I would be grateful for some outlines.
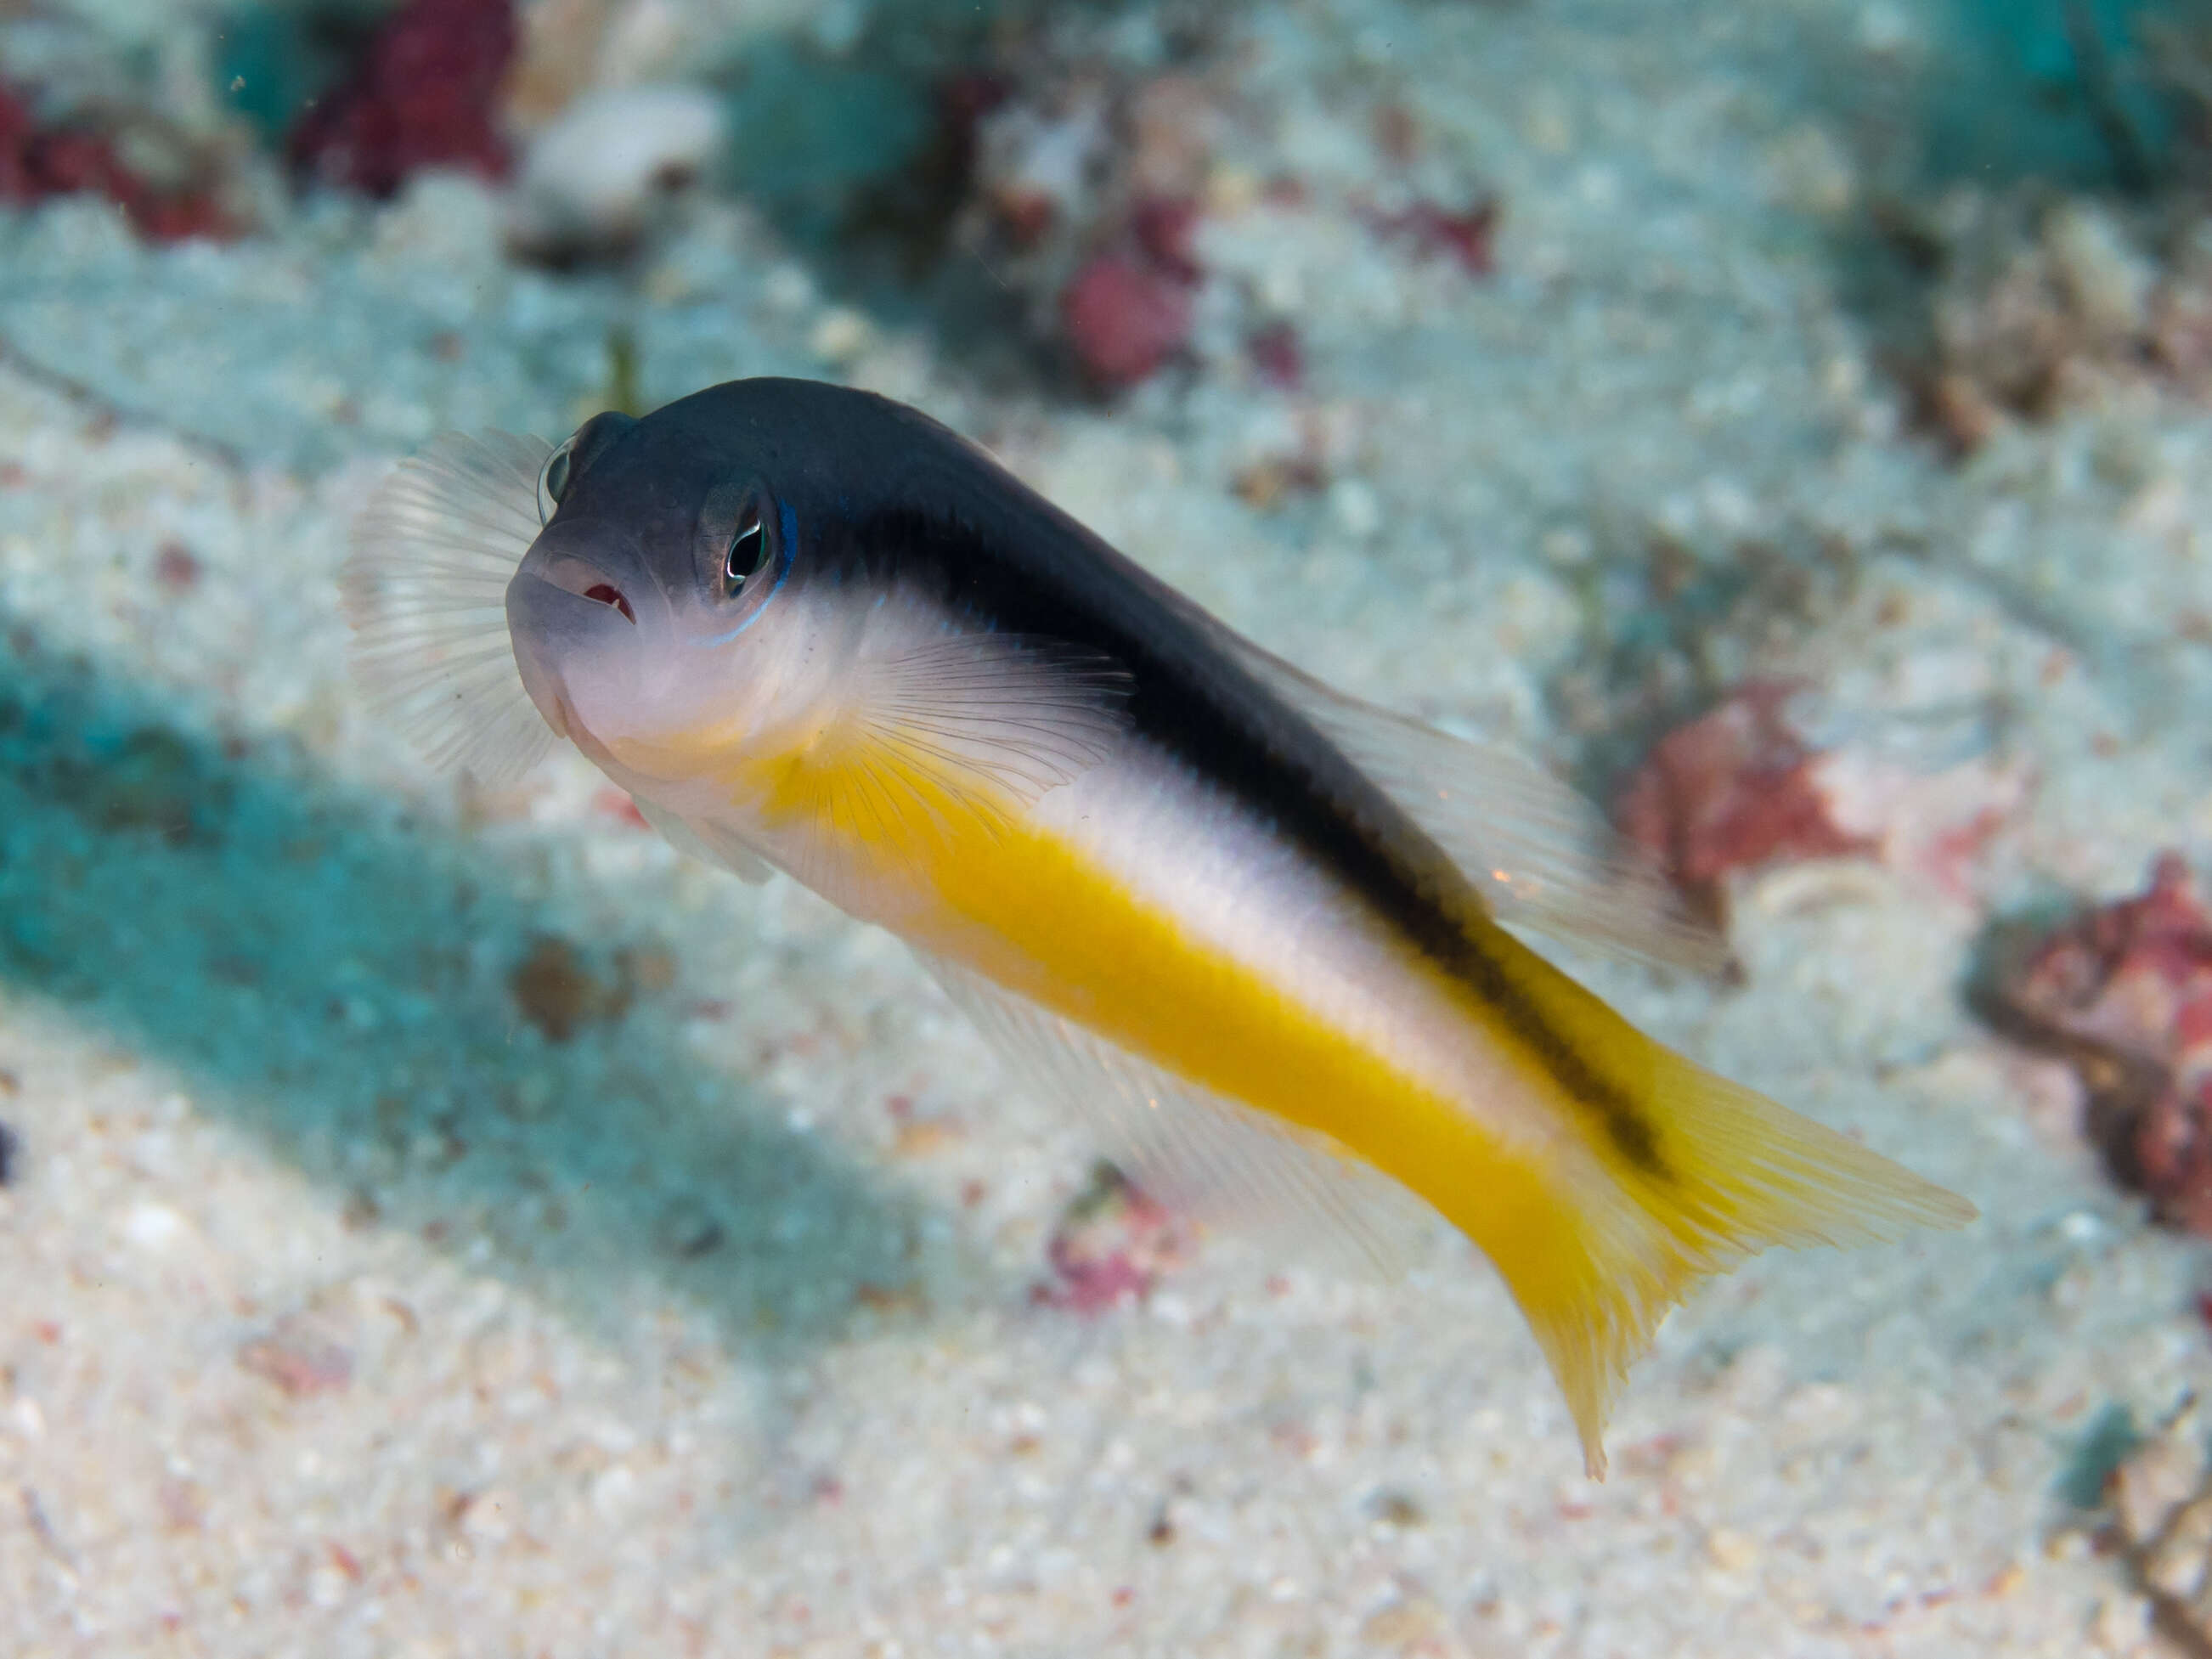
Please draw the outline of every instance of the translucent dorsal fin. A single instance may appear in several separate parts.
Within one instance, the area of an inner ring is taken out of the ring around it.
[[[444,434],[399,465],[373,495],[354,526],[351,552],[339,577],[342,596],[354,633],[353,673],[374,708],[441,769],[465,769],[486,784],[513,781],[544,756],[554,738],[526,693],[513,657],[504,605],[507,583],[538,532],[538,478],[550,447],[538,439],[495,433],[478,436]]]
[[[1462,867],[1502,923],[1645,963],[1717,976],[1729,966],[1726,941],[1686,910],[1652,862],[1612,830],[1596,807],[1571,787],[1513,750],[1456,737],[1411,718],[1345,695],[1223,628],[1224,641],[1241,664],[1310,720]]]
[[[1291,1126],[1188,1082],[945,958],[916,952],[950,997],[1024,1081],[1083,1116],[1100,1139],[1101,1149],[1152,1196],[1182,1213],[1255,1236],[1285,1254],[1342,1273],[1395,1282],[1433,1249],[1444,1224],[1420,1198],[1323,1137]]]

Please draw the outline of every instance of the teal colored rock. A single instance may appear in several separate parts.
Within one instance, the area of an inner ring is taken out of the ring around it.
[[[302,111],[336,81],[362,37],[390,7],[380,0],[343,0],[343,3],[249,5],[233,11],[217,23],[212,61],[217,88],[227,103],[269,139],[281,137]]]
[[[2033,174],[2077,185],[2143,186],[2165,168],[2172,139],[2172,96],[2149,46],[2157,26],[2212,31],[2212,7],[2185,0],[1948,0],[1956,29],[1949,64],[1930,113],[1928,159],[1936,173],[1998,181]]]
[[[821,238],[834,234],[843,224],[861,193],[913,165],[931,137],[935,117],[925,81],[885,70],[828,59],[782,40],[755,46],[738,64],[730,100],[732,178],[794,234]]]

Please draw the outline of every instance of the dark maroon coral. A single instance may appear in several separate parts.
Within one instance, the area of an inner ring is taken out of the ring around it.
[[[37,128],[28,102],[4,87],[0,87],[0,201],[19,203],[32,200],[40,194],[28,154]]]
[[[1469,277],[1487,277],[1495,271],[1494,240],[1502,211],[1496,198],[1488,198],[1461,210],[1451,210],[1424,199],[1395,212],[1373,212],[1368,216],[1372,228],[1382,235],[1407,239],[1424,253],[1449,255]]]
[[[1200,217],[1198,203],[1185,198],[1150,198],[1138,203],[1131,211],[1130,224],[1136,244],[1148,260],[1158,268],[1187,283],[1195,283],[1204,273],[1194,248]]]
[[[495,120],[500,86],[518,41],[513,0],[411,0],[379,28],[348,79],[301,117],[287,140],[293,162],[323,184],[387,198],[416,171],[432,167],[466,167],[495,178],[505,175],[511,157]]]

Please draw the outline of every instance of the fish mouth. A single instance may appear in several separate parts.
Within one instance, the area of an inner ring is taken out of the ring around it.
[[[527,573],[532,579],[614,611],[634,627],[637,620],[635,610],[628,594],[596,562],[572,555],[550,557],[540,568]],[[518,570],[518,580],[526,573]]]
[[[580,526],[551,526],[534,543],[507,582],[505,601],[511,644],[525,690],[549,727],[558,736],[576,741],[588,724],[579,714],[579,702],[605,711],[617,706],[637,677],[641,611],[657,620],[666,606],[641,559],[624,540]]]

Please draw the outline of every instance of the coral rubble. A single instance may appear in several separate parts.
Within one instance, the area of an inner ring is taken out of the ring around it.
[[[2068,1059],[2089,1095],[2089,1128],[2119,1179],[2145,1193],[2160,1218],[2191,1231],[2212,1234],[2212,922],[2193,872],[2178,853],[2160,854],[2142,894],[2093,908],[2039,939],[2020,940],[1995,967],[1983,997],[1985,1012],[2008,1032]]]

